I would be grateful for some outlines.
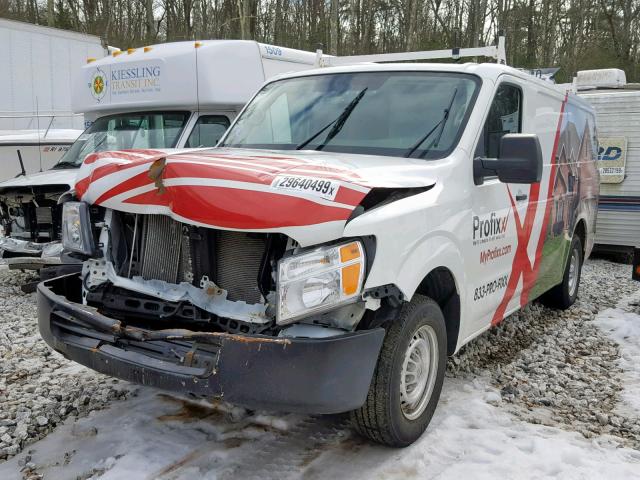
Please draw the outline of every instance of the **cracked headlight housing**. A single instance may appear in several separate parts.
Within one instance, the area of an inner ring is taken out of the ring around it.
[[[361,242],[354,241],[344,244],[324,247],[305,253],[281,259],[278,265],[278,303],[276,323],[280,325],[289,324],[302,317],[332,309],[339,305],[351,302],[361,293],[365,270],[365,254]]]
[[[67,202],[63,204],[62,229],[62,244],[65,249],[74,252],[90,255],[94,252],[93,238],[91,233],[91,229],[88,206],[85,202]]]

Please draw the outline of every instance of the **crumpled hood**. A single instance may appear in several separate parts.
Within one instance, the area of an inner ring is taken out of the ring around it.
[[[0,194],[13,189],[22,189],[30,187],[61,185],[66,190],[73,188],[78,170],[79,169],[56,169],[14,178],[0,183]]]
[[[429,187],[435,183],[423,161],[386,157],[303,151],[299,152],[232,149],[219,148],[204,150],[137,150],[95,153],[87,157],[79,172],[76,187],[77,196],[84,201],[120,211],[147,214],[166,214],[179,221],[214,228],[285,233],[303,245],[313,244],[340,237],[346,223],[353,211],[373,187],[404,188]]]

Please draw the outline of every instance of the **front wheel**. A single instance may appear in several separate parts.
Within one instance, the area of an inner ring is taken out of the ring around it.
[[[359,433],[375,442],[395,447],[404,447],[416,441],[426,429],[432,417],[439,399],[445,374],[447,354],[446,328],[443,315],[437,303],[426,297],[416,294],[411,302],[404,304],[399,316],[388,328],[365,404],[359,409],[351,413],[352,424]]]
[[[543,294],[540,300],[546,306],[553,308],[564,310],[572,306],[577,297],[581,275],[581,271],[583,260],[582,242],[578,236],[574,235],[572,240],[568,258],[564,273],[562,282]]]

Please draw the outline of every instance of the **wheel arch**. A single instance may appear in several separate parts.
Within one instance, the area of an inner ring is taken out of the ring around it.
[[[458,240],[448,232],[435,232],[414,247],[410,255],[406,257],[398,272],[397,284],[407,300],[411,300],[415,293],[430,297],[439,305],[443,313],[447,330],[447,352],[449,356],[455,353],[461,330],[465,330],[463,325],[466,273],[464,266],[464,258],[459,247]]]
[[[459,290],[453,272],[446,267],[441,266],[433,269],[425,276],[418,286],[415,292],[433,299],[439,306],[444,316],[447,335],[447,355],[454,355],[458,342],[460,330],[461,304]]]
[[[573,234],[578,236],[581,240],[583,259],[586,257],[587,251],[587,227],[585,218],[579,218],[574,229]]]

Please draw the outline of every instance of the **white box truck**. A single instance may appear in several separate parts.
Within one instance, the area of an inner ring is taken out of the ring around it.
[[[83,272],[43,282],[38,287],[39,329],[47,344],[67,357],[104,373],[149,386],[261,408],[318,413],[349,412],[356,430],[376,442],[403,447],[415,441],[426,428],[438,403],[448,355],[535,298],[562,310],[575,303],[582,264],[592,250],[599,183],[594,136],[595,114],[585,100],[519,70],[498,64],[372,63],[357,65],[350,64],[287,75],[268,82],[244,109],[214,150],[106,152],[88,156],[78,175],[77,200],[63,203],[63,243],[84,259]],[[401,55],[357,57],[357,61],[416,59]],[[321,64],[336,65],[345,59],[322,59]]]
[[[61,196],[74,188],[78,168],[88,154],[113,149],[145,149],[149,154],[167,148],[197,148],[214,146],[237,114],[265,80],[279,74],[313,68],[316,58],[315,53],[262,44],[254,41],[213,40],[207,41],[168,43],[115,52],[110,56],[92,61],[79,68],[73,80],[73,111],[83,113],[90,125],[57,164],[49,171],[16,178],[0,184],[0,221],[6,236],[0,239],[0,251],[13,268],[37,267],[60,263]]]

